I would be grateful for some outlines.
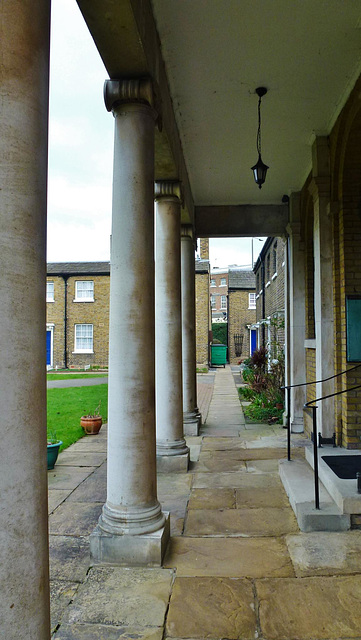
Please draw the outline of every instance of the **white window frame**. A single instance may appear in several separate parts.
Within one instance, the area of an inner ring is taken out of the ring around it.
[[[225,278],[221,278],[220,282],[220,286],[227,286],[227,279]]]
[[[94,353],[93,349],[94,343],[94,335],[93,324],[87,323],[80,323],[74,325],[74,349],[73,353],[86,353],[90,354]],[[78,346],[78,340],[82,339],[91,340],[91,347],[83,348]],[[92,335],[77,335],[78,330],[81,334],[81,332],[78,328],[80,327],[89,327],[91,328],[89,332]]]
[[[225,295],[221,295],[221,310],[226,310],[227,308],[227,296]]]
[[[212,278],[211,277],[210,283],[210,287],[216,287],[216,280]]]
[[[75,295],[74,302],[94,302],[94,280],[76,280],[75,283]],[[81,291],[85,292],[88,291],[92,291],[91,295],[85,296],[80,295]],[[85,282],[88,286],[83,288],[79,286],[85,284]]]
[[[47,281],[46,282],[46,302],[55,302],[54,293],[54,281],[49,281],[51,280]],[[48,285],[52,285],[52,295],[48,290]]]
[[[256,293],[249,293],[249,304],[248,309],[256,309],[256,303],[257,297]],[[253,300],[253,305],[251,301],[251,300]]]
[[[211,305],[211,310],[216,309],[216,297],[215,295],[211,295],[210,299]]]

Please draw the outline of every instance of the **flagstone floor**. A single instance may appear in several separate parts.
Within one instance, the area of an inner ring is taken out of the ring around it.
[[[84,438],[62,453],[54,470],[49,473],[49,514],[53,637],[59,640],[121,640],[206,639],[312,640],[361,639],[361,531],[301,534],[278,475],[278,460],[286,456],[286,433],[280,426],[245,424],[231,367],[226,367],[199,379],[199,402],[202,413],[208,416],[199,437],[187,438],[191,451],[191,465],[188,474],[158,475],[158,496],[164,509],[171,513],[171,539],[162,568],[154,569],[89,565],[88,536],[94,527],[106,497],[106,427],[96,436]],[[304,439],[298,434],[292,435],[294,456],[303,456]]]

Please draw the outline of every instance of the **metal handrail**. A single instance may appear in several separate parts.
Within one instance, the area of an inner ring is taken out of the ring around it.
[[[353,390],[360,389],[361,385],[358,385],[353,387],[347,388],[335,393],[320,397],[310,401],[304,404],[304,409],[312,409],[313,435],[313,446],[314,468],[315,509],[320,509],[319,498],[319,477],[318,466],[317,443],[317,416],[316,414],[318,406],[315,405],[315,403],[334,397]]]
[[[323,379],[309,382],[300,383],[292,385],[285,385],[280,388],[287,391],[287,458],[289,462],[291,459],[291,427],[290,423],[291,415],[291,389],[325,382],[355,370],[361,367],[361,363],[350,368],[338,373]],[[335,393],[330,396],[326,396],[313,401],[311,402],[316,402],[325,399],[334,395],[338,395],[352,389],[347,389],[340,392]]]

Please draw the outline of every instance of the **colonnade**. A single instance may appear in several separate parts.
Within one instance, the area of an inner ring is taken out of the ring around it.
[[[114,166],[112,220],[108,406],[108,456],[107,499],[90,543],[93,559],[98,562],[143,563],[149,565],[160,565],[169,535],[169,516],[163,513],[157,498],[155,471],[188,471],[189,450],[184,439],[182,389],[196,389],[195,345],[194,246],[191,228],[186,232],[187,245],[186,258],[181,250],[181,193],[178,181],[157,181],[154,188],[154,138],[156,114],[151,80],[108,80],[105,85],[105,104],[115,117]],[[186,420],[191,412],[196,413],[196,394],[186,396]],[[131,301],[132,314],[122,314],[125,299]],[[154,230],[154,196],[156,204],[155,235]],[[182,381],[182,341],[183,347],[183,386]]]

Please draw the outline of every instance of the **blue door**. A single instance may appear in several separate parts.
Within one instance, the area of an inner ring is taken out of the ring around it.
[[[257,347],[257,330],[255,329],[251,329],[251,356]]]
[[[46,332],[46,365],[49,366],[51,365],[51,332],[52,331],[48,330]]]

